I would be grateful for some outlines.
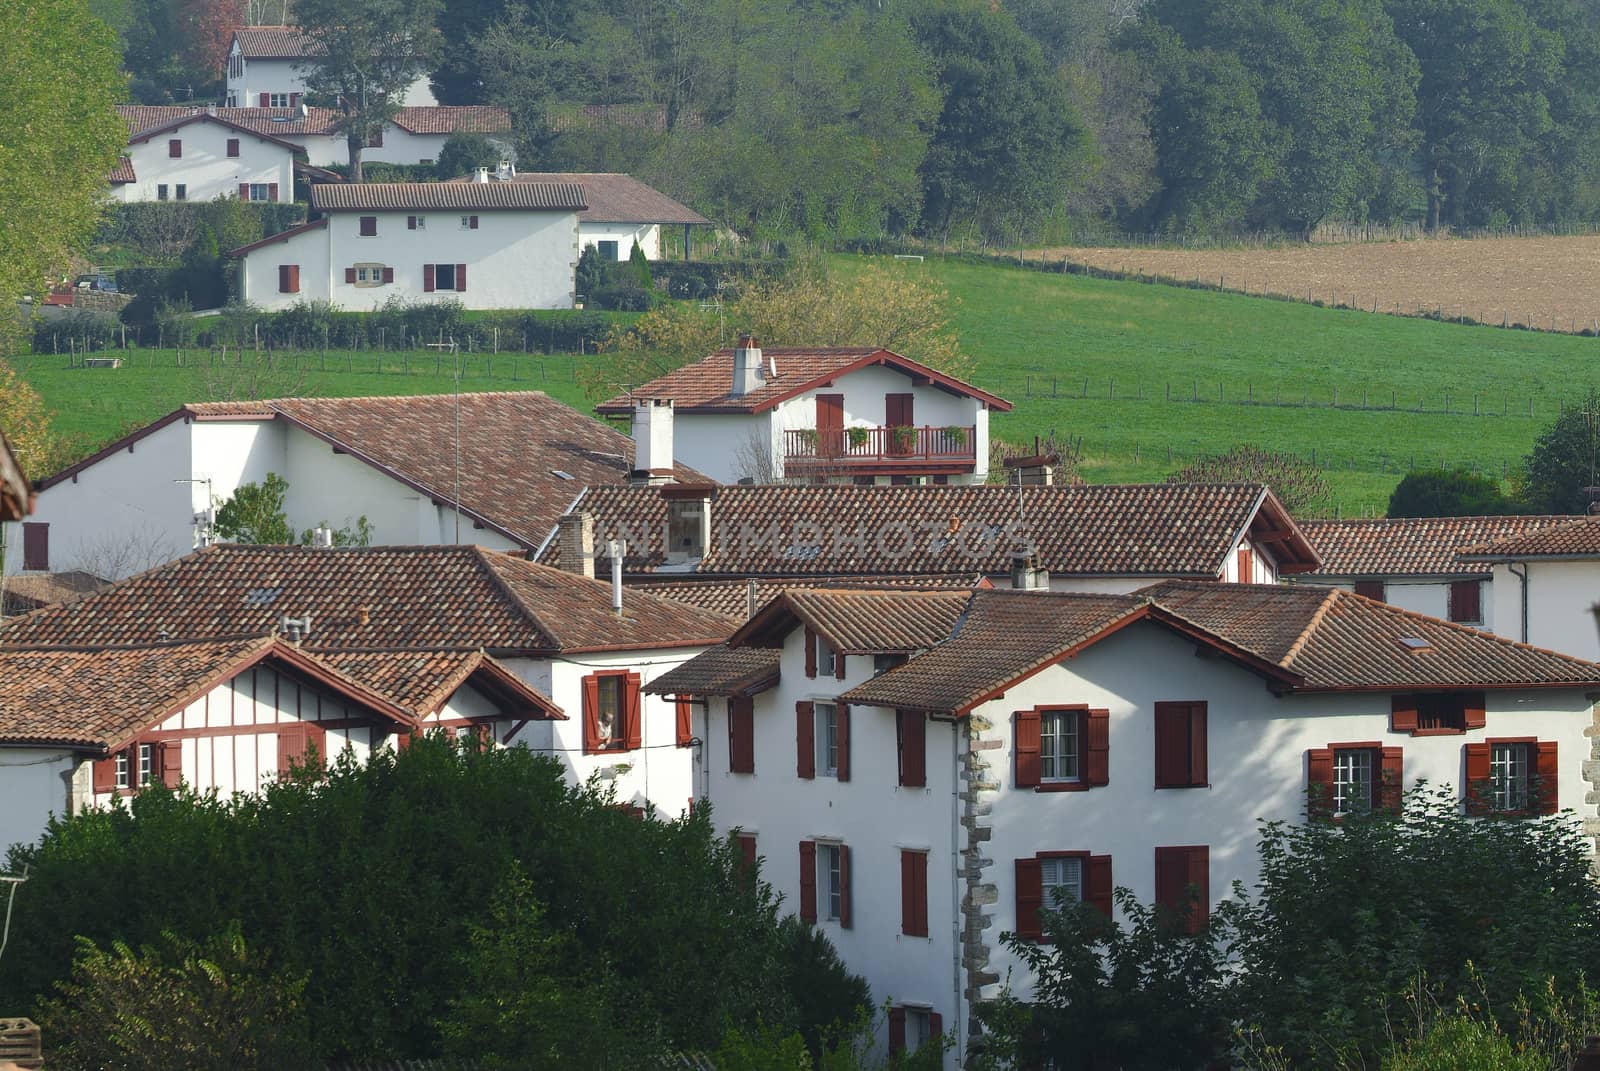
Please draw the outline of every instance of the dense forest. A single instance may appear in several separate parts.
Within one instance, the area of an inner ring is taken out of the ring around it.
[[[521,168],[630,170],[749,236],[845,241],[897,234],[1045,241],[1105,228],[1203,235],[1262,230],[1302,234],[1329,220],[1464,227],[1589,222],[1600,218],[1600,9],[1583,0],[706,0],[351,0],[350,7],[404,5],[432,20],[430,68],[442,103],[499,103],[511,108]],[[291,0],[91,0],[121,37],[132,95],[147,103],[217,97],[223,49],[234,24],[294,18]]]

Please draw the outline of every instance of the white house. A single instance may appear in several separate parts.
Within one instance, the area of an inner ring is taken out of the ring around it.
[[[111,175],[112,199],[123,202],[148,201],[204,201],[222,197],[258,202],[289,203],[294,200],[294,163],[304,150],[291,142],[240,123],[211,109],[129,106],[117,106],[130,131],[127,151]]]
[[[823,928],[849,967],[865,976],[877,1001],[889,1001],[888,1043],[910,1047],[941,1027],[954,1039],[957,1067],[978,1029],[973,1006],[997,996],[1006,980],[1026,999],[1033,983],[1023,962],[1001,945],[1000,934],[1038,935],[1038,911],[1058,893],[1112,910],[1111,889],[1126,886],[1141,900],[1182,908],[1193,885],[1205,911],[1235,882],[1257,878],[1256,833],[1259,820],[1303,821],[1309,796],[1320,813],[1390,805],[1417,779],[1458,788],[1468,809],[1537,813],[1574,808],[1597,836],[1594,690],[1600,666],[1496,638],[1335,589],[1172,581],[1131,596],[1004,590],[951,594],[868,591],[785,592],[727,641],[659,679],[648,689],[692,703],[694,732],[707,742],[696,781],[720,828],[737,833],[792,911]]]
[[[698,587],[709,581],[882,579],[920,577],[962,580],[981,577],[1009,585],[1018,574],[1027,585],[1061,590],[1127,593],[1164,578],[1275,584],[1281,577],[1315,567],[1318,559],[1293,520],[1271,492],[1260,484],[866,486],[852,484],[721,486],[687,483],[680,478],[664,485],[596,484],[575,497],[571,510],[591,515],[605,560],[611,539],[625,544],[624,573],[629,582]],[[650,459],[671,457],[662,443],[638,445],[635,480],[669,472]],[[565,547],[552,540],[541,549],[540,562],[565,565]]]
[[[226,104],[230,107],[296,107],[306,92],[306,66],[326,52],[322,46],[293,26],[246,26],[236,30],[229,46],[225,63]],[[428,106],[437,104],[427,76],[421,76],[406,92],[402,102],[405,106]]]
[[[1428,518],[1375,518],[1300,521],[1300,526],[1322,562],[1318,568],[1286,579],[1321,586],[1336,586],[1416,612],[1499,632],[1494,590],[1488,565],[1461,559],[1459,552],[1497,540],[1519,536],[1573,519],[1565,516],[1517,515]]]
[[[691,234],[694,227],[712,227],[712,222],[695,211],[629,175],[621,173],[519,172],[509,162],[486,174],[490,181],[553,183],[575,182],[583,187],[587,208],[578,214],[580,248],[595,247],[598,255],[607,261],[627,261],[636,245],[641,248],[647,260],[662,260],[662,229],[681,226],[685,259],[689,259],[692,248]],[[472,175],[454,181],[475,181]]]
[[[394,297],[409,301],[454,300],[471,309],[571,308],[574,302],[575,269],[578,256],[576,215],[585,205],[577,185],[448,183],[372,183],[368,184],[318,184],[311,187],[310,204],[319,219],[229,252],[240,261],[241,291],[246,300],[268,309],[281,309],[300,302],[322,300],[346,309],[374,309]]]
[[[366,517],[375,543],[432,545],[469,542],[492,548],[533,552],[552,539],[558,520],[585,486],[628,479],[630,442],[617,431],[536,391],[405,397],[196,403],[181,408],[38,483],[37,512],[23,522],[7,524],[7,572],[56,572],[77,568],[114,580],[186,554],[213,539],[214,508],[246,483],[262,484],[271,473],[287,481],[284,513],[297,534],[321,525],[344,529]],[[680,479],[704,478],[681,468]]]
[[[1466,568],[1492,568],[1492,615],[1489,619],[1493,631],[1509,638],[1600,661],[1600,632],[1594,610],[1600,602],[1600,519],[1580,517],[1462,550],[1458,558]]]
[[[747,334],[734,349],[720,351],[596,406],[600,414],[672,422],[667,438],[677,458],[724,483],[778,481],[893,483],[984,483],[988,476],[990,412],[1010,412],[1010,402],[888,350],[871,348],[763,349]],[[670,411],[639,404],[645,401],[670,404]]]
[[[691,740],[677,704],[641,692],[655,677],[728,635],[733,622],[666,599],[628,591],[617,608],[610,585],[477,547],[315,547],[211,546],[77,602],[12,619],[0,628],[0,845],[37,836],[48,813],[68,814],[151,780],[183,781],[200,790],[252,791],[302,757],[309,740],[325,758],[350,745],[358,759],[415,731],[442,727],[555,756],[576,783],[597,775],[615,790],[619,805],[679,816],[691,801]]]

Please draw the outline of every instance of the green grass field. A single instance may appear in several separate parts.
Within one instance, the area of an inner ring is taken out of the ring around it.
[[[1380,513],[1400,476],[1411,467],[1462,465],[1500,476],[1518,462],[1561,406],[1594,382],[1600,339],[1444,324],[1228,294],[1039,272],[986,264],[931,260],[910,269],[926,273],[950,291],[963,346],[976,359],[978,384],[1016,403],[1014,413],[995,416],[992,434],[1022,443],[1055,430],[1060,439],[1082,440],[1085,476],[1095,482],[1160,479],[1196,456],[1245,441],[1311,458],[1328,471],[1342,513]],[[307,354],[296,367],[253,372],[214,368],[192,351],[188,367],[178,367],[175,351],[131,350],[122,370],[74,369],[64,356],[19,357],[18,365],[55,413],[57,430],[95,444],[192,400],[231,396],[307,393],[335,396],[446,392],[454,387],[448,359],[425,354],[376,354]],[[582,410],[589,404],[574,376],[576,363],[603,357],[461,355],[465,390],[541,389]]]

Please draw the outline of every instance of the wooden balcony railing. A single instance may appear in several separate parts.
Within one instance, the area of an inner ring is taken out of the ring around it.
[[[899,461],[940,462],[976,461],[976,430],[975,426],[955,427],[886,427],[880,426],[821,431],[809,429],[785,430],[784,454],[786,463],[848,465]]]

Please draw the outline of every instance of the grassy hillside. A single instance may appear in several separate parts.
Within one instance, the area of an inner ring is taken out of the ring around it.
[[[1518,461],[1560,406],[1594,381],[1600,339],[1446,324],[1221,293],[1055,274],[983,264],[929,260],[920,267],[958,299],[955,317],[964,347],[978,360],[978,384],[1015,402],[1016,411],[993,421],[993,434],[1020,441],[1055,430],[1061,438],[1081,437],[1090,481],[1158,479],[1196,455],[1246,441],[1315,458],[1328,469],[1343,512],[1381,512],[1399,475],[1413,466],[1445,464],[1473,466],[1498,476]]]

